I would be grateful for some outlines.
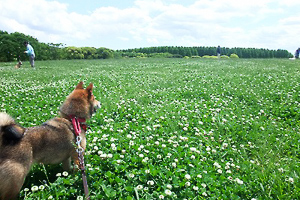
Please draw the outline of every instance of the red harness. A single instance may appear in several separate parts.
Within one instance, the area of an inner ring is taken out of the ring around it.
[[[81,128],[85,131],[87,131],[87,127],[85,123],[86,121],[86,119],[82,118],[78,118],[72,115],[70,116],[74,130],[76,136],[79,136],[81,132]]]

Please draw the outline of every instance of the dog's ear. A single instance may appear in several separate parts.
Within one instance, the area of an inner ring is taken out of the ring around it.
[[[89,97],[92,96],[93,87],[93,83],[90,83],[90,84],[86,89],[88,93]]]
[[[2,131],[4,132],[3,137],[4,140],[8,143],[16,142],[20,140],[23,137],[25,130],[24,128],[18,125],[14,124],[13,125],[9,125],[2,128],[4,129]]]
[[[83,82],[81,81],[76,87],[75,89],[83,89]]]

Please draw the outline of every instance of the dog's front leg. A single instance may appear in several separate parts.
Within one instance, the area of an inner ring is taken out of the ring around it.
[[[65,160],[62,162],[63,166],[63,169],[70,172],[72,170],[71,167],[71,157],[69,157],[69,158]]]

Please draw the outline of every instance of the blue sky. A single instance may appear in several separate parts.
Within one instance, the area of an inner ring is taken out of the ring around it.
[[[69,46],[82,46],[107,47],[115,50],[120,49],[156,46],[211,46],[264,48],[273,49],[286,49],[292,53],[300,46],[300,15],[299,10],[300,0],[254,0],[250,1],[234,0],[130,0],[87,0],[83,1],[77,0],[9,0],[0,0],[0,30],[11,32],[21,32],[32,36],[45,43],[63,43]]]

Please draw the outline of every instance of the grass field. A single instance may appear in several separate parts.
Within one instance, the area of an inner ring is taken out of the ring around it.
[[[36,63],[37,69],[31,69],[27,61],[20,70],[13,69],[15,63],[0,63],[1,83],[0,89],[1,111],[9,113],[24,127],[39,125],[58,114],[59,106],[80,80],[84,81],[86,85],[91,82],[95,84],[94,94],[103,106],[89,122],[88,144],[85,156],[91,199],[298,199],[300,195],[300,129],[300,62],[280,59],[228,59],[219,61],[208,59],[121,59],[113,60],[40,61]],[[35,165],[26,179],[19,199],[83,199],[83,187],[80,173],[74,174],[63,172],[61,166],[51,166]]]

